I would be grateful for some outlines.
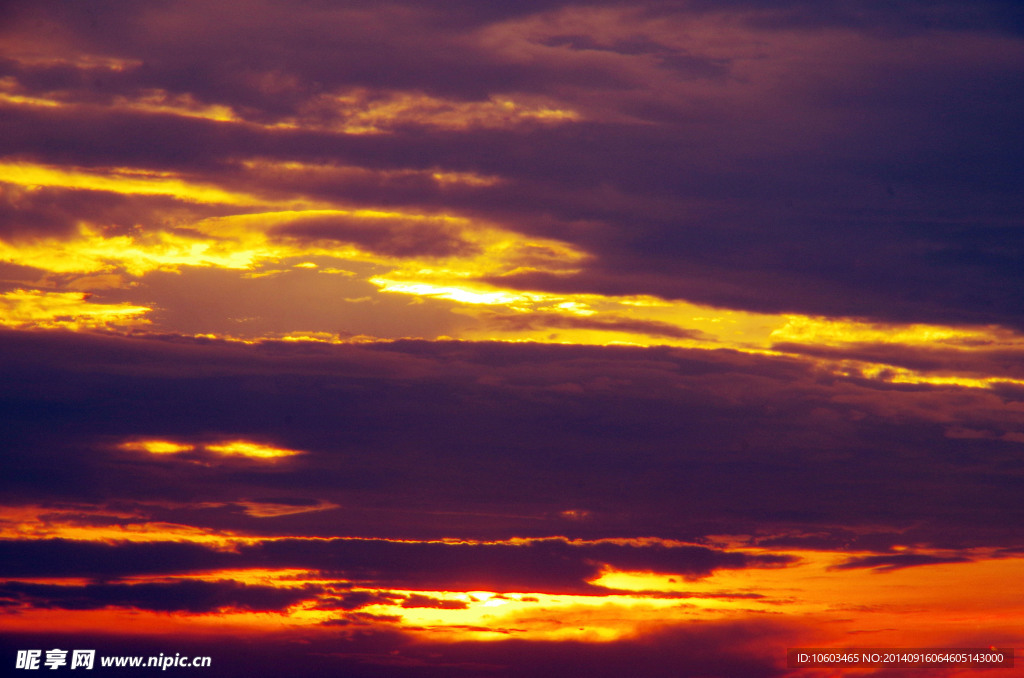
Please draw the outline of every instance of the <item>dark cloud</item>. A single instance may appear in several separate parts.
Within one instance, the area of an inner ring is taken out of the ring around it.
[[[81,224],[86,224],[95,231],[111,236],[142,232],[142,224],[174,230],[174,223],[224,214],[224,207],[192,205],[170,196],[149,196],[127,195],[101,190],[77,190],[40,186],[26,187],[0,183],[0,238],[16,242],[34,238],[65,238],[77,235]],[[154,213],[159,215],[157,224],[152,222]]]
[[[415,342],[353,346],[305,345],[268,342],[253,346],[167,337],[150,339],[7,332],[1,334],[0,368],[7,386],[0,403],[6,423],[4,492],[15,502],[128,503],[153,520],[272,534],[279,530],[321,535],[500,538],[559,534],[589,538],[643,534],[690,540],[721,533],[776,534],[799,524],[813,532],[860,524],[898,544],[911,533],[922,543],[1017,545],[1011,526],[1020,518],[1018,417],[1012,393],[826,377],[798,359],[751,356],[727,351]],[[202,444],[217,440],[250,439],[304,452],[275,463],[204,456],[149,455],[117,448],[124,440],[151,438]],[[326,509],[276,517],[250,516],[238,502],[277,495],[319,502]],[[577,581],[587,573],[569,568],[566,581]]]
[[[541,541],[518,545],[415,543],[368,540],[305,541],[284,539],[239,547],[242,561],[287,568],[292,567],[311,568],[363,584],[427,590],[482,590],[500,592],[541,592],[594,594],[605,590],[585,583],[599,575],[603,564],[619,569],[664,572],[698,578],[721,568],[780,566],[790,563],[792,559],[780,556],[751,556],[700,547],[633,547],[610,544],[570,545],[560,541]],[[421,606],[418,602],[406,606]]]
[[[298,220],[272,229],[271,234],[311,242],[323,242],[338,241],[353,244],[376,253],[401,257],[425,256],[430,257],[471,255],[479,251],[476,246],[459,237],[458,231],[440,219],[422,220],[380,218],[369,220],[362,218],[333,216]]]
[[[1015,348],[984,348],[984,344],[972,344],[971,339],[964,339],[958,347],[954,339],[949,346],[907,346],[896,344],[880,344],[862,343],[848,344],[841,348],[782,342],[772,345],[777,350],[834,360],[855,360],[903,368],[938,375],[976,376],[981,378],[997,374],[1008,379],[1021,379],[1024,375],[1022,350]]]
[[[85,577],[99,579],[115,579],[123,576],[209,570],[224,566],[231,561],[231,557],[197,544],[176,542],[134,543],[130,542],[114,545],[106,543],[51,539],[47,540],[0,540],[0,551],[3,555],[3,564],[0,568],[0,576],[13,578],[44,577]]]
[[[325,627],[348,627],[352,626],[363,627],[369,627],[378,626],[382,623],[395,623],[401,621],[401,615],[384,615],[361,612],[350,612],[334,618],[328,619],[320,624]]]
[[[526,313],[505,314],[489,313],[483,315],[489,326],[505,331],[530,330],[542,328],[589,329],[642,334],[646,336],[695,339],[704,338],[704,333],[698,330],[686,329],[669,323],[639,320],[611,315],[588,317],[568,316],[551,313]]]
[[[874,569],[878,571],[887,571],[929,565],[970,562],[970,558],[955,556],[940,556],[925,554],[903,553],[888,555],[878,555],[853,558],[834,566],[833,569]]]
[[[283,612],[287,608],[313,596],[320,589],[310,586],[287,588],[253,585],[227,580],[212,582],[191,580],[165,583],[62,585],[9,582],[0,585],[0,597],[34,607],[47,609],[88,610],[109,607],[121,607],[161,612],[209,613],[226,610],[241,610],[253,612]]]
[[[784,30],[793,28],[807,30],[826,28],[836,28],[878,32],[884,35],[976,30],[1017,33],[1024,29],[1024,13],[1017,4],[1007,0],[992,0],[976,3],[967,3],[956,1],[911,0],[896,4],[882,0],[859,0],[852,2],[801,0],[785,0],[781,2],[766,0],[728,0],[722,3],[698,0],[687,4],[689,10],[720,12],[724,10],[746,12],[752,24],[759,27]]]
[[[59,236],[73,233],[79,205],[72,210],[67,208],[67,204],[73,202],[66,191],[45,189],[30,191],[8,184],[0,184],[0,233],[9,239],[11,235],[26,234],[41,236]]]
[[[755,556],[694,546],[672,547],[638,547],[605,543],[573,545],[555,540],[530,542],[522,545],[420,543],[403,541],[278,539],[241,546],[233,554],[193,544],[172,542],[115,544],[54,539],[0,541],[0,551],[4,556],[0,577],[88,577],[103,580],[148,574],[182,574],[228,568],[272,567],[306,569],[364,585],[427,590],[476,590],[597,594],[606,590],[587,584],[607,565],[618,569],[661,572],[697,579],[720,569],[784,566],[793,562],[792,557],[768,555]],[[326,608],[350,610],[395,597],[389,593],[343,592],[340,596],[324,598]],[[419,598],[407,606],[421,607]]]
[[[658,21],[676,21],[681,31],[714,17],[732,17],[736,52],[674,42],[651,28],[652,13],[619,11],[617,31],[568,31],[540,22],[516,24],[561,2],[457,11],[450,6],[389,4],[386,8],[312,3],[297,12],[276,3],[252,3],[243,21],[223,21],[220,6],[95,5],[89,11],[21,5],[10,28],[61,36],[80,49],[134,59],[131,66],[101,77],[96,65],[6,63],[27,95],[59,92],[65,100],[98,101],[89,80],[103,77],[101,102],[143,97],[157,89],[204,104],[230,105],[246,119],[265,123],[292,117],[319,125],[343,121],[345,112],[325,110],[330,95],[358,88],[366,106],[400,91],[446,97],[453,106],[521,94],[583,111],[583,121],[509,129],[434,129],[413,115],[372,136],[282,129],[86,107],[60,110],[6,106],[4,152],[54,162],[177,169],[204,174],[217,182],[254,187],[234,159],[314,160],[372,170],[438,169],[489,174],[505,179],[497,186],[447,190],[423,181],[363,178],[356,181],[254,180],[259,192],[331,196],[371,206],[403,205],[478,215],[529,235],[563,237],[595,256],[579,275],[566,279],[524,275],[501,282],[539,289],[657,295],[722,306],[911,321],[993,323],[1022,327],[1019,219],[1024,171],[1020,129],[1019,7],[1010,2],[766,3],[751,1],[663,6]],[[465,251],[458,241],[403,229],[401,238],[365,236],[382,253]],[[364,234],[325,226],[302,236],[363,240]],[[740,57],[752,34],[764,40],[758,59]],[[842,28],[836,51],[822,49],[820,33]]]
[[[350,591],[336,597],[332,596],[325,596],[318,599],[317,609],[325,609],[350,611],[376,604],[386,604],[390,605],[403,598],[399,595],[381,591]]]
[[[274,137],[259,136],[264,142],[257,141],[253,130],[218,124],[212,121],[156,113],[144,115],[73,108],[26,112],[22,110],[0,107],[0,117],[13,133],[0,144],[0,152],[7,156],[46,163],[90,167],[107,167],[130,166],[155,170],[192,170],[218,168],[241,147],[251,143],[254,151],[266,141],[274,142]],[[183,144],[190,137],[194,143]]]
[[[257,118],[295,113],[320,92],[353,87],[380,87],[421,90],[467,100],[486,99],[496,82],[505,90],[531,90],[552,79],[584,83],[594,81],[593,73],[552,71],[544,62],[531,63],[507,59],[481,48],[464,24],[474,14],[444,5],[433,8],[415,3],[379,5],[305,3],[301,11],[283,3],[254,1],[233,5],[229,11],[224,5],[193,6],[185,3],[92,6],[87,12],[31,4],[15,15],[14,27],[40,40],[47,40],[47,28],[82,51],[139,60],[140,64],[121,77],[109,78],[123,89],[143,90],[155,88],[192,93],[199,101],[229,103]],[[500,20],[505,12],[476,14],[483,20]],[[521,7],[508,14],[523,14]]]
[[[468,608],[468,603],[463,601],[439,599],[421,595],[413,594],[404,600],[401,604],[403,608],[423,608],[446,609],[464,609]]]
[[[690,77],[721,78],[728,74],[728,59],[717,58],[696,57],[684,50],[655,41],[643,36],[603,43],[586,34],[555,35],[543,41],[545,45],[553,47],[566,47],[576,50],[588,50],[612,53],[627,56],[649,56],[654,58],[662,65],[672,69],[681,75]]]

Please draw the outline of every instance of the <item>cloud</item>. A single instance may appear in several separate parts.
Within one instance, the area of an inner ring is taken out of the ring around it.
[[[276,227],[270,232],[274,235],[309,241],[340,241],[354,244],[375,253],[399,257],[420,256],[432,257],[476,254],[479,250],[475,245],[460,238],[458,232],[440,219],[426,219],[416,220],[397,218],[354,218],[339,216],[335,217],[302,219]]]
[[[547,328],[589,329],[613,332],[620,332],[657,337],[681,338],[697,339],[706,336],[701,331],[683,328],[664,322],[640,320],[616,316],[588,317],[568,316],[551,313],[508,314],[490,313],[483,316],[488,324],[500,330],[513,330],[520,331]]]
[[[36,328],[101,329],[146,324],[145,314],[153,309],[143,306],[134,306],[127,303],[105,304],[88,301],[90,294],[73,292],[46,292],[35,290],[18,289],[0,294],[0,325],[19,328]]]
[[[15,44],[8,57],[6,154],[74,165],[176,169],[268,195],[284,188],[379,209],[399,205],[472,215],[530,237],[559,238],[593,257],[578,274],[553,277],[525,270],[501,283],[540,290],[645,294],[749,310],[948,323],[999,323],[1020,328],[1019,232],[1007,226],[1020,211],[1021,152],[1016,131],[1019,14],[1010,3],[991,1],[965,8],[958,3],[846,4],[687,3],[659,9],[598,2],[579,7],[550,2],[460,14],[440,5],[391,5],[387,8],[306,6],[298,13],[271,2],[251,2],[244,21],[222,21],[221,9],[181,4],[95,7],[86,13],[20,5],[6,31],[49,54],[44,58]],[[382,254],[466,253],[461,239],[404,225],[386,236],[340,223],[293,229],[298,236],[355,240]],[[381,180],[303,182],[303,163],[335,164],[373,173],[434,172],[495,177],[495,183],[453,190],[432,182]],[[23,228],[64,234],[63,209],[50,198],[16,208]],[[277,163],[278,171],[258,176],[240,169],[256,160]],[[25,104],[34,97],[53,106]]]
[[[506,538],[509,534],[592,538],[636,534],[691,540],[719,533],[778,533],[796,525],[849,538],[845,529],[858,525],[897,544],[910,537],[938,546],[1017,545],[1011,527],[1020,515],[1013,473],[1019,446],[1012,436],[1024,430],[1013,392],[948,386],[904,385],[827,375],[801,359],[685,349],[414,342],[340,346],[268,342],[252,345],[175,337],[129,338],[12,332],[0,333],[8,399],[1,403],[8,424],[5,491],[14,502],[131,503],[153,520],[267,534],[285,524],[307,535]],[[131,440],[161,440],[193,445],[226,440],[271,441],[274,448],[305,451],[278,464],[228,463],[192,453],[152,455],[117,448]],[[259,516],[240,509],[240,502],[283,495],[323,505],[325,510]],[[991,432],[982,439],[946,435],[957,428]],[[573,520],[569,511],[588,511],[586,520]],[[198,501],[222,508],[189,508]]]
[[[753,556],[693,546],[653,548],[621,546],[610,544],[568,544],[562,541],[536,541],[518,545],[415,543],[367,540],[302,541],[285,539],[238,547],[243,562],[257,562],[281,568],[310,568],[366,585],[423,590],[476,590],[506,592],[598,593],[602,590],[586,582],[598,576],[602,566],[673,573],[695,578],[705,576],[720,568],[782,566],[792,562],[792,558],[781,556]],[[418,597],[413,603],[402,603],[406,607],[423,607]]]
[[[1024,150],[1020,128],[1023,15],[1012,1],[723,1],[322,2],[8,2],[0,31],[0,307],[12,328],[0,330],[4,472],[0,603],[26,624],[147,612],[285,611],[302,602],[316,632],[293,628],[266,646],[228,639],[218,650],[218,675],[351,675],[784,675],[775,647],[829,632],[760,621],[636,626],[616,642],[451,642],[487,632],[454,595],[469,588],[544,596],[627,596],[593,582],[677,579],[695,596],[683,601],[642,591],[615,615],[671,604],[674,614],[703,614],[755,585],[703,590],[720,581],[772,581],[833,564],[832,576],[891,579],[953,568],[908,569],[943,562],[994,572],[1013,563],[980,555],[1021,550],[1021,364]],[[241,583],[228,570],[298,570],[336,583],[288,589]],[[575,621],[538,611],[553,633],[577,635]],[[405,634],[383,605],[424,621]],[[589,340],[671,346],[554,345]],[[494,627],[503,637],[520,634],[513,618]],[[122,647],[167,650],[136,638]],[[170,628],[180,615],[151,615]],[[201,576],[222,581],[144,579]]]
[[[109,214],[118,202],[126,201],[121,196],[72,191],[43,187],[31,189],[9,184],[0,184],[0,234],[7,238],[24,234],[39,235],[72,235],[76,230],[76,220],[95,213]]]
[[[316,589],[308,586],[290,589],[246,584],[232,581],[207,582],[194,580],[168,583],[108,584],[91,584],[83,586],[39,584],[8,582],[0,585],[0,596],[19,603],[47,609],[84,610],[112,607],[122,607],[161,612],[208,613],[227,610],[244,610],[252,612],[281,612],[316,593]]]
[[[942,556],[926,554],[906,553],[889,555],[877,555],[851,558],[844,562],[834,566],[834,569],[849,569],[870,568],[879,571],[888,571],[912,567],[941,564],[970,562],[969,558],[958,556]]]
[[[558,540],[531,541],[521,544],[452,544],[423,542],[347,539],[324,540],[279,539],[236,545],[234,553],[192,543],[159,542],[114,544],[60,539],[0,541],[0,552],[6,554],[0,577],[90,577],[103,580],[142,575],[193,573],[221,569],[264,567],[313,571],[365,585],[422,590],[479,590],[505,592],[601,593],[604,589],[587,583],[607,568],[676,574],[697,580],[717,570],[785,566],[794,562],[792,556],[733,553],[697,546],[626,546],[599,542],[576,544]],[[353,610],[380,598],[356,592],[326,601],[328,605]],[[408,607],[424,607],[419,597]]]
[[[469,604],[463,601],[439,599],[421,595],[413,594],[404,600],[401,604],[403,608],[423,608],[446,609],[466,609]]]
[[[810,3],[803,0],[790,0],[782,2],[766,2],[762,0],[731,0],[725,3],[715,3],[699,0],[688,4],[690,10],[707,11],[736,10],[747,13],[748,21],[759,27],[781,30],[794,29],[812,30],[826,28],[838,28],[877,32],[883,35],[929,33],[943,31],[973,31],[1016,32],[1020,30],[1022,17],[1018,7],[1009,2],[998,0],[969,5],[949,1],[929,2],[918,0],[903,3],[897,7],[869,0],[851,3],[835,2]]]
[[[198,571],[219,568],[231,561],[231,557],[198,544],[166,542],[109,544],[98,542],[75,541],[61,539],[0,541],[0,551],[5,555],[1,576],[13,578],[54,577],[87,577],[101,580],[133,575]]]
[[[318,609],[353,611],[371,605],[381,604],[390,605],[403,597],[399,595],[381,591],[350,591],[336,597],[321,597],[318,601]]]

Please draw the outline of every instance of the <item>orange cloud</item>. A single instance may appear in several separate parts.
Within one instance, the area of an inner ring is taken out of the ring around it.
[[[261,460],[271,460],[303,454],[300,451],[277,447],[245,440],[233,440],[215,444],[205,444],[204,449],[223,456],[238,456],[246,458]]]
[[[141,439],[123,442],[119,445],[119,449],[156,455],[177,455],[199,450],[225,457],[239,457],[256,460],[270,461],[302,454],[302,451],[284,448],[244,439],[227,440],[218,442],[192,443],[161,439]]]
[[[53,329],[57,328],[77,330],[134,327],[150,322],[143,316],[151,311],[151,307],[134,305],[128,303],[106,304],[90,302],[91,294],[80,292],[64,292],[18,289],[0,294],[0,325],[22,329],[33,328]]]
[[[176,454],[191,451],[195,449],[195,445],[164,440],[153,439],[151,440],[141,440],[122,443],[119,447],[124,450],[145,452],[158,455],[171,454]]]

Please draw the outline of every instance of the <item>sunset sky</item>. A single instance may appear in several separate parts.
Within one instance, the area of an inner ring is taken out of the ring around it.
[[[213,667],[156,671],[165,676],[826,678],[830,676],[972,676],[973,669],[789,669],[786,647],[1024,647],[1024,8],[1018,0],[231,0],[9,0],[0,10],[0,675],[35,675],[15,668],[17,650],[96,649],[99,655],[208,655]],[[151,675],[98,667],[96,675]],[[1022,675],[1019,666],[982,675]]]

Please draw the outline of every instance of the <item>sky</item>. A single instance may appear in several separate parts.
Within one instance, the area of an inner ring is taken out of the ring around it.
[[[232,0],[7,0],[0,9],[0,674],[33,675],[17,666],[18,651],[96,649],[97,675],[344,676],[787,678],[978,675],[972,668],[788,668],[786,648],[1012,648],[1024,645],[1024,10],[1016,0],[490,0]],[[101,656],[210,656],[213,666],[133,672],[99,666]]]

